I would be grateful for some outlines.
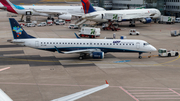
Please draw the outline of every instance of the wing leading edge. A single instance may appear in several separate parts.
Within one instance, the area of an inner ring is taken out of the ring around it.
[[[91,94],[106,88],[110,85],[108,83],[106,80],[106,84],[96,87],[86,90],[75,93],[67,96],[52,100],[50,101],[73,101],[83,97]]]

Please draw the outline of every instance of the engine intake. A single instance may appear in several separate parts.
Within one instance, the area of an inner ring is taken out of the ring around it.
[[[141,22],[145,23],[143,24],[151,23],[152,19],[150,18],[144,18]]]
[[[104,52],[92,52],[91,57],[94,59],[103,59],[104,57]]]

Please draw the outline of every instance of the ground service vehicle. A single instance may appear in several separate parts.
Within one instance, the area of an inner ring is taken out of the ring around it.
[[[135,30],[137,29],[131,29],[129,33],[129,35],[139,35],[141,33]]]
[[[175,16],[161,16],[158,23],[161,24],[165,23],[168,24],[174,24],[175,22]]]
[[[82,27],[79,34],[80,37],[86,37],[93,38],[101,36],[100,35],[100,28],[86,27]]]
[[[160,48],[158,51],[158,55],[161,57],[165,57],[178,56],[179,55],[178,51],[171,50],[167,51],[166,49]]]
[[[26,26],[29,27],[34,27],[37,26],[33,23],[27,23]]]
[[[180,31],[179,29],[179,34],[176,30],[172,30],[174,31],[171,31],[171,36],[174,37],[179,36],[180,35]]]
[[[78,26],[74,24],[70,24],[68,27],[70,28],[68,29],[78,29]]]
[[[46,21],[48,26],[52,26],[53,25],[53,21],[52,20],[48,20]]]
[[[39,27],[42,26],[46,26],[48,24],[46,22],[42,22],[36,25]]]
[[[180,23],[180,18],[176,18],[175,22],[178,23]]]

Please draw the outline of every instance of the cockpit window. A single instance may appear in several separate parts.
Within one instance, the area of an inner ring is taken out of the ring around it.
[[[145,47],[147,45],[151,45],[148,43],[144,43]]]

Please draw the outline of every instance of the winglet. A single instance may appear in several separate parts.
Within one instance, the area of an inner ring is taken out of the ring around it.
[[[108,80],[105,80],[107,85],[108,84],[109,84],[107,81]]]
[[[55,49],[59,52],[57,53],[62,53],[64,52],[59,51],[57,47],[55,46],[54,45]]]
[[[74,33],[77,39],[82,39],[75,33]]]

